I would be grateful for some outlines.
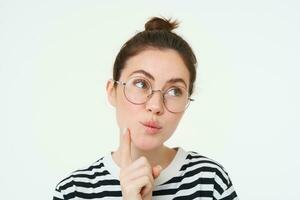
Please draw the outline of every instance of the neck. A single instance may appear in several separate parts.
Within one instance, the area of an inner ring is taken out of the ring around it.
[[[139,149],[132,145],[131,150],[132,160],[134,161],[141,157],[142,156],[146,157],[152,167],[156,166],[157,165],[161,165],[161,166],[163,169],[167,167],[173,159],[176,154],[176,150],[173,149],[165,146],[161,146],[160,148],[154,149],[150,151],[146,151]],[[120,168],[120,148],[118,148],[112,155],[114,160]]]
[[[146,151],[135,148],[132,145],[132,159],[135,160],[141,157],[142,156],[146,157],[149,162],[151,166],[160,165],[165,165],[166,159],[167,161],[170,156],[170,152],[172,151],[170,148],[163,146],[157,149],[152,150],[150,151]]]

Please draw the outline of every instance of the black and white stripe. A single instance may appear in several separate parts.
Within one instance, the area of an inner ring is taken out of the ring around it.
[[[172,199],[179,199],[224,200],[238,200],[238,198],[231,181],[226,171],[221,165],[209,158],[202,156],[195,152],[185,152],[179,167],[180,170],[176,171],[176,175],[168,178],[159,184],[155,185],[155,188],[153,192],[153,200]],[[56,187],[53,200],[82,199],[122,199],[122,195],[119,181],[116,175],[112,171],[110,167],[104,164],[104,157],[103,157],[87,168],[75,171],[69,176],[61,181]]]

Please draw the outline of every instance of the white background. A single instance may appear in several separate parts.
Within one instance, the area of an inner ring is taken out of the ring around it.
[[[144,23],[152,16],[174,17],[182,23],[176,32],[186,38],[193,48],[199,60],[195,101],[188,109],[180,125],[168,143],[171,146],[181,146],[187,150],[193,150],[217,160],[227,169],[240,199],[270,199],[274,200],[297,199],[299,188],[299,174],[300,160],[298,155],[300,134],[299,122],[300,102],[299,88],[300,8],[298,1],[268,1],[264,0],[246,1],[128,1],[71,1],[0,1],[0,158],[0,185],[1,199],[51,199],[54,186],[71,171],[92,163],[106,153],[116,148],[118,144],[118,130],[115,120],[114,109],[108,104],[105,91],[106,80],[111,78],[114,59],[122,44],[137,32],[143,30]]]

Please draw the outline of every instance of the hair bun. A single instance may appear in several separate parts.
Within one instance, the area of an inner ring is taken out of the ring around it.
[[[147,22],[146,22],[145,26],[145,30],[147,31],[158,30],[162,30],[171,31],[176,28],[177,28],[179,23],[176,20],[172,21],[171,22],[171,18],[169,19],[161,18],[157,17],[153,17]]]

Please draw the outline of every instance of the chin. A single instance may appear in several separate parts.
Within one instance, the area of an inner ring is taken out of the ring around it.
[[[134,146],[139,149],[143,151],[150,151],[155,149],[159,147],[160,146],[162,145],[160,144],[158,144],[157,141],[152,140],[154,139],[148,138],[137,138],[137,139],[133,141]]]
[[[164,134],[161,132],[157,134],[148,134],[144,127],[140,128],[140,127],[131,130],[135,130],[133,131],[131,136],[133,145],[137,148],[143,151],[150,151],[158,148],[163,145],[161,143],[162,138],[161,138],[160,134]],[[138,133],[140,134],[135,134]]]

